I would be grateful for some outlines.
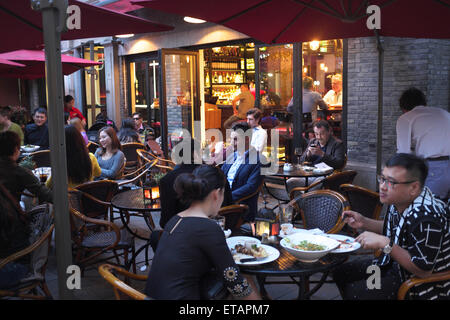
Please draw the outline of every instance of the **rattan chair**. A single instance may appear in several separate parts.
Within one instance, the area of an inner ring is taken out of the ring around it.
[[[38,167],[51,167],[50,152],[50,150],[41,150],[31,153],[30,154],[31,160],[35,162],[37,168]]]
[[[401,287],[399,289],[397,297],[398,300],[404,300],[410,298],[408,294],[411,289],[416,286],[420,284],[429,283],[437,283],[450,280],[450,271],[446,271],[444,272],[436,273],[429,276],[430,277],[422,278],[414,277],[402,283]]]
[[[124,153],[126,160],[124,171],[125,175],[134,171],[138,169],[139,167],[138,161],[139,161],[137,152],[135,152],[139,149],[143,149],[145,148],[144,144],[135,142],[129,142],[131,143],[126,143],[122,144],[122,152]]]
[[[108,283],[112,285],[114,292],[116,300],[121,300],[120,292],[121,293],[125,294],[129,297],[135,300],[148,300],[149,298],[144,294],[133,288],[128,284],[123,281],[116,276],[115,273],[125,277],[126,279],[130,279],[142,281],[147,281],[147,275],[138,275],[134,273],[131,273],[120,267],[108,264],[102,264],[97,268],[100,274]]]
[[[173,168],[177,165],[172,160],[161,158],[156,156],[150,152],[143,149],[136,150],[136,151],[138,155],[141,162],[140,163],[141,167],[144,163],[150,163],[154,161],[154,160],[158,160],[157,166],[161,167],[163,169],[168,171],[173,170]]]
[[[299,195],[303,193],[309,192],[312,190],[317,190],[318,188],[322,189],[331,190],[338,192],[340,192],[339,186],[346,183],[352,183],[354,179],[357,174],[357,171],[351,170],[341,171],[335,172],[321,180],[317,180],[310,185],[305,187],[297,187],[293,188],[290,192],[290,198],[291,200],[295,198]]]
[[[290,198],[288,192],[287,194],[284,178],[280,177],[271,176],[269,177],[265,177],[264,186],[264,190],[266,190],[269,195],[274,198],[278,201],[284,203],[290,202]]]
[[[342,212],[350,209],[348,202],[341,194],[332,190],[317,190],[300,195],[289,203],[294,206],[297,212],[300,212],[305,230],[318,228],[326,233],[338,233],[344,225],[342,218]]]
[[[243,204],[233,204],[235,205],[231,205],[220,208],[218,215],[226,217],[225,218],[225,230],[231,230],[232,232],[238,230],[244,222],[243,216],[244,217],[248,210],[248,206]]]
[[[87,182],[77,186],[75,189],[79,190],[85,193],[85,197],[82,197],[82,211],[84,215],[91,218],[106,219],[110,216],[110,221],[112,221],[112,209],[111,200],[118,191],[119,187],[117,181],[109,180],[101,180],[95,181]]]
[[[30,273],[21,279],[19,283],[11,287],[0,289],[0,297],[16,297],[24,299],[53,299],[46,283],[45,272],[48,260],[51,238],[54,229],[52,207],[48,204],[44,204],[36,207],[26,213],[28,219],[28,223],[31,231],[29,239],[30,246],[5,258],[0,261],[0,269],[10,263],[18,260],[26,256],[30,256]]]
[[[133,172],[127,174],[123,176],[121,180],[115,180],[118,184],[119,188],[119,190],[125,190],[126,188],[130,189],[131,187],[138,186],[142,186],[143,182],[145,182],[147,175],[152,168],[157,164],[158,160],[155,160],[151,163],[147,163],[142,166]]]
[[[86,196],[83,192],[75,189],[68,189],[69,198],[71,233],[74,258],[74,263],[78,265],[83,270],[88,266],[115,258],[118,265],[125,266],[129,266],[128,255],[134,256],[135,250],[134,238],[130,236],[124,228],[122,233],[120,228],[112,222],[100,219],[89,218],[82,213],[82,207],[83,197]],[[92,225],[98,226],[98,229],[104,229],[104,231],[94,231],[89,230]],[[133,271],[136,272],[136,266],[135,261],[130,261],[133,267]],[[121,265],[119,257],[123,255],[124,263]]]
[[[370,190],[362,187],[351,184],[342,184],[340,187],[341,193],[347,198],[351,208],[351,210],[355,211],[369,218],[377,220],[379,219],[383,206],[379,199],[379,193]]]

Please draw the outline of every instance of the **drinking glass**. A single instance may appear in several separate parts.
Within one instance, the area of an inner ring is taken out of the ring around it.
[[[294,153],[297,157],[297,165],[300,165],[300,160],[302,153],[302,149],[301,147],[297,147],[294,149]]]
[[[221,228],[224,232],[225,228],[225,217],[221,216],[217,216],[215,219],[217,223]]]
[[[292,221],[292,217],[294,209],[293,208],[291,205],[283,205],[281,208],[281,223],[291,223]]]

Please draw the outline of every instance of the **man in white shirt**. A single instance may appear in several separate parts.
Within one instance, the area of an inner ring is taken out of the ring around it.
[[[257,108],[253,108],[247,111],[247,122],[250,127],[252,131],[252,135],[251,146],[255,148],[258,152],[262,152],[267,143],[267,134],[266,130],[261,127],[260,122],[262,116],[262,112]]]
[[[342,105],[342,76],[339,74],[337,74],[332,76],[331,80],[332,84],[332,89],[327,92],[323,99],[326,103],[328,105]]]
[[[401,95],[399,102],[400,107],[403,113],[398,119],[396,124],[397,140],[397,148],[399,153],[411,153],[416,155],[425,159],[429,168],[429,173],[425,183],[437,197],[444,199],[448,199],[450,195],[450,164],[449,160],[450,152],[450,113],[444,109],[426,106],[426,98],[421,90],[414,88],[410,88]]]

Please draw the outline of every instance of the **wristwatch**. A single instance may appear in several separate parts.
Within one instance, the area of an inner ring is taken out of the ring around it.
[[[384,254],[390,254],[392,250],[393,244],[393,239],[390,239],[390,242],[382,249]]]

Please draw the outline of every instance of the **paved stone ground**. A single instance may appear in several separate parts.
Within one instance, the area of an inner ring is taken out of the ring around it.
[[[86,270],[82,278],[80,290],[74,290],[74,298],[80,300],[111,300],[115,299],[112,288],[99,274],[96,267],[94,267]],[[279,300],[289,300],[297,298],[297,285],[293,284],[274,284],[272,285],[266,285],[266,289],[272,299]],[[58,299],[58,286],[56,264],[55,249],[52,245],[46,276],[48,285],[54,299]],[[334,283],[325,283],[311,298],[311,300],[341,300],[338,290]],[[139,234],[149,234],[148,228],[142,218],[132,216],[131,225],[137,229]],[[140,270],[144,265],[144,253],[142,252],[137,258],[138,266],[137,274],[147,274],[148,270]],[[138,290],[142,291],[146,283],[140,282],[133,282],[132,285]],[[159,213],[153,213],[155,223],[159,224]],[[137,249],[143,244],[142,240],[137,239],[136,244]],[[277,277],[278,278],[268,278],[268,280],[290,280],[287,276],[286,279]],[[268,206],[273,207],[275,202],[268,200]],[[149,258],[153,258],[153,252],[151,248],[149,250]],[[318,280],[320,275],[310,278],[313,280]],[[264,205],[260,197],[260,208]]]

